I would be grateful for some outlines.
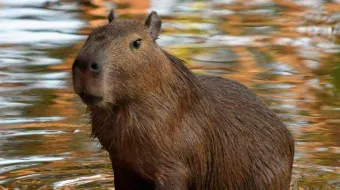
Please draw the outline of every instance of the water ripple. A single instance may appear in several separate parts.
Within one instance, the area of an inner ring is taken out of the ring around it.
[[[24,131],[6,130],[4,131],[0,130],[0,139],[2,138],[15,137],[20,136],[37,135],[52,135],[65,133],[64,131],[52,130],[38,130]]]
[[[29,123],[38,122],[36,123],[43,122],[60,121],[65,119],[65,117],[51,116],[49,117],[30,117],[32,118],[26,117],[16,117],[12,118],[6,117],[1,117],[0,120],[0,124],[4,125],[5,124],[12,124],[25,123]]]
[[[45,155],[39,156],[40,155],[37,155],[33,156],[24,157],[16,158],[12,158],[8,159],[2,158],[0,156],[0,165],[18,164],[25,163],[45,162],[49,162],[62,160],[66,158],[58,156],[49,156]]]

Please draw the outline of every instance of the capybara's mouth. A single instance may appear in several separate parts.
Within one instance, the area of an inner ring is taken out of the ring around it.
[[[102,97],[92,95],[84,93],[80,93],[79,95],[84,103],[88,105],[89,105],[93,106],[99,103],[100,101],[101,103]]]

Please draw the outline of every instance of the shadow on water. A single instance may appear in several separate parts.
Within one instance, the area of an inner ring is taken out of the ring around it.
[[[292,189],[340,189],[340,47],[339,43],[340,29],[340,1],[282,1],[278,0],[256,1],[228,1],[160,0],[82,1],[63,0],[59,1],[33,0],[0,0],[0,185],[12,189],[56,189],[70,187],[77,189],[113,189],[111,164],[106,153],[101,148],[97,141],[89,138],[89,129],[84,111],[84,107],[73,93],[70,81],[70,70],[74,57],[91,29],[106,23],[106,16],[109,9],[115,8],[119,18],[131,18],[143,20],[150,10],[157,10],[164,21],[162,35],[158,42],[164,49],[185,60],[194,72],[221,76],[241,82],[257,93],[279,116],[287,125],[296,138],[296,153]]]

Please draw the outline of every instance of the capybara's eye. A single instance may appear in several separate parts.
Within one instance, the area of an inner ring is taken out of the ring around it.
[[[141,45],[141,39],[138,39],[130,43],[130,47],[136,49],[139,49]],[[132,44],[132,47],[131,46]]]

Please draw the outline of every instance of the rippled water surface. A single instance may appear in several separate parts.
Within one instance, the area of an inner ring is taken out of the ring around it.
[[[115,8],[119,18],[131,18],[143,20],[149,10],[157,10],[163,19],[163,32],[158,42],[163,48],[187,62],[189,67],[195,72],[221,76],[241,82],[260,95],[270,108],[276,112],[289,128],[296,138],[296,151],[292,189],[340,189],[340,10],[340,1],[302,0],[291,1],[269,0],[244,1],[230,0],[197,1],[193,0],[124,0],[110,1],[96,0],[78,1],[66,0],[56,1],[34,0],[0,0],[0,187],[12,189],[108,189],[113,188],[111,165],[106,152],[102,150],[96,139],[91,139],[83,105],[73,93],[70,81],[70,69],[74,58],[91,29],[106,23],[106,16],[109,9]]]

